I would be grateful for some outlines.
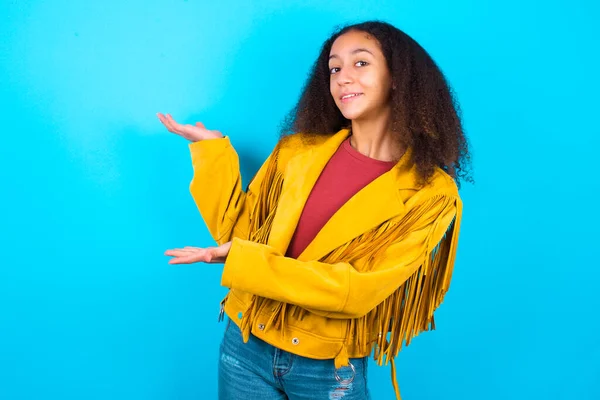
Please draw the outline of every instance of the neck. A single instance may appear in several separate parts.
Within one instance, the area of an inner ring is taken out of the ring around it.
[[[350,138],[350,143],[357,151],[366,156],[377,160],[386,161],[398,161],[406,150],[405,146],[398,142],[398,137],[390,130],[391,120],[389,117],[385,118],[381,118],[366,120],[352,120],[352,134]]]

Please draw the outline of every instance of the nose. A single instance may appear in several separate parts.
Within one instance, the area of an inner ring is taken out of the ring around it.
[[[347,85],[353,82],[353,77],[350,71],[348,71],[348,68],[344,68],[336,75],[337,83],[340,87],[341,86]]]

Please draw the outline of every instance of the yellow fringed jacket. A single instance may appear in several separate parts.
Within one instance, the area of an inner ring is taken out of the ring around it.
[[[244,341],[248,340],[250,333],[276,347],[295,354],[316,359],[334,359],[337,368],[348,364],[349,358],[367,356],[372,352],[379,365],[392,361],[392,379],[399,399],[393,361],[403,342],[407,345],[418,332],[434,328],[433,313],[442,301],[450,282],[457,245],[462,205],[455,181],[439,168],[426,185],[421,185],[409,149],[394,167],[363,188],[337,211],[297,259],[284,257],[310,191],[326,164],[350,132],[346,128],[331,136],[295,134],[281,140],[244,192],[240,175],[238,157],[228,138],[205,140],[189,144],[195,173],[189,189],[211,234],[218,244],[233,241],[222,275],[222,285],[231,289],[221,305],[224,312],[242,329]]]

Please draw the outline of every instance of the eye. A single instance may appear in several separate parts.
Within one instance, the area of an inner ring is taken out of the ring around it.
[[[369,63],[365,61],[361,61],[363,60],[359,61],[354,65],[358,66],[362,66],[360,67],[364,66],[369,65]]]
[[[334,68],[330,68],[330,74],[336,74],[334,73],[339,72],[340,68],[336,67],[332,67]]]

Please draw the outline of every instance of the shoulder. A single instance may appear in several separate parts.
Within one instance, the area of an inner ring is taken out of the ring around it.
[[[300,152],[311,148],[319,145],[325,142],[330,136],[328,135],[313,134],[307,133],[294,133],[289,135],[283,136],[279,141],[277,146],[283,150]]]
[[[417,207],[424,204],[433,202],[436,203],[441,200],[453,203],[461,201],[457,184],[451,176],[441,168],[436,168],[436,169],[430,178],[415,191],[412,197],[407,201],[406,205],[410,208]]]
[[[458,187],[455,181],[447,172],[442,169],[438,167],[434,172],[424,187],[424,189],[435,191],[440,191],[444,192],[458,196]]]
[[[280,165],[286,165],[289,160],[294,156],[319,146],[327,140],[330,136],[325,135],[302,133],[295,133],[281,137],[278,142],[273,153],[277,153],[277,157]]]

